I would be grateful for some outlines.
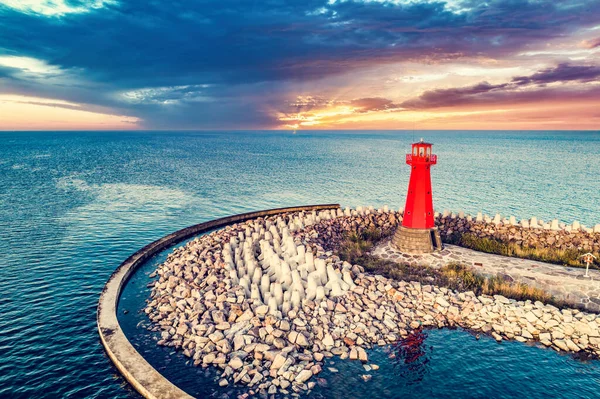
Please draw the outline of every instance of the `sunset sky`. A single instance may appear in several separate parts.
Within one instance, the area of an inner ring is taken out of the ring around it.
[[[163,0],[0,0],[0,130],[218,129],[600,129],[600,0],[288,0],[217,1]]]

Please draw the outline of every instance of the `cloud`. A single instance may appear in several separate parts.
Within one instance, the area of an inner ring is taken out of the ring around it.
[[[205,90],[211,85],[183,85],[181,86],[163,87],[138,89],[124,92],[121,95],[126,102],[140,104],[162,104],[167,105],[180,104],[184,102],[200,102],[211,101],[211,98],[204,94]]]
[[[590,6],[598,1],[589,1],[564,9],[564,2],[501,1],[482,3],[466,1],[460,2],[469,12],[458,15],[448,10],[445,2],[359,2],[291,1],[268,3],[244,2],[204,2],[180,1],[164,7],[164,3],[130,0],[88,14],[67,16],[59,23],[8,11],[4,12],[0,45],[36,58],[50,60],[67,68],[76,67],[88,69],[91,76],[100,79],[109,78],[124,84],[158,87],[195,83],[244,82],[322,77],[376,62],[390,62],[408,58],[442,59],[483,54],[502,54],[530,44],[532,40],[545,40],[591,22]],[[328,12],[312,16],[306,12],[323,7]],[[28,40],[27,30],[37,32],[35,41]]]
[[[357,99],[350,101],[350,105],[355,108],[355,112],[360,113],[395,110],[401,107],[397,104],[396,104],[391,100],[385,98],[377,97],[371,98],[365,98]]]
[[[524,102],[537,102],[559,98],[565,100],[586,100],[598,98],[600,93],[600,85],[588,86],[544,87],[549,84],[556,83],[578,82],[582,84],[600,80],[600,67],[593,65],[572,65],[563,63],[554,67],[546,68],[528,76],[513,77],[509,83],[492,84],[485,82],[466,87],[430,90],[426,91],[418,97],[404,102],[400,106],[411,109],[426,109],[472,105],[506,104]]]
[[[59,17],[69,14],[76,14],[88,12],[116,3],[114,0],[58,0],[3,0],[0,7],[5,6],[24,13],[42,16]]]
[[[8,55],[0,55],[0,66],[2,67],[14,69],[20,71],[33,73],[38,74],[45,74],[54,73],[59,69],[55,67],[50,65],[42,60],[37,59],[29,57],[23,57]]]
[[[289,112],[305,112],[317,109],[322,109],[330,107],[341,107],[355,113],[361,113],[396,110],[400,107],[400,106],[389,99],[381,97],[360,98],[349,100],[338,100],[325,98],[321,96],[298,96],[295,100],[290,102],[288,106],[292,110]]]
[[[294,101],[289,102],[289,107],[293,108],[296,112],[303,111],[307,111],[315,108],[319,108],[332,105],[336,103],[334,100],[329,99],[319,96],[297,96]]]
[[[582,43],[584,48],[590,49],[594,49],[600,47],[600,37],[598,37],[598,38],[586,40]]]
[[[573,65],[566,63],[562,63],[558,65],[559,66],[547,68],[529,76],[522,76],[513,78],[512,82],[518,85],[537,84],[546,84],[558,82],[562,83],[575,81],[584,83],[594,81],[600,79],[600,66],[592,65]]]
[[[298,93],[288,91],[318,80],[326,86],[328,79],[384,65],[406,62],[433,64],[473,60],[478,58],[503,59],[596,24],[600,21],[599,0],[492,0],[484,2],[476,0],[371,1],[279,0],[267,2],[222,0],[201,2],[186,0],[166,3],[142,0],[115,1],[49,0],[44,2],[7,0],[0,7],[0,74],[4,91],[14,94],[60,99],[90,107],[103,107],[118,115],[131,115],[141,119],[147,128],[193,128],[272,127],[277,121],[275,109],[279,109]],[[365,98],[355,105],[356,112],[385,111],[399,107],[388,93],[369,93],[352,96]],[[295,108],[305,110],[324,105],[309,101],[305,104],[296,103]],[[455,92],[455,96],[463,98],[474,94]]]
[[[472,86],[459,88],[439,89],[427,91],[417,98],[406,101],[402,103],[402,107],[413,109],[419,109],[443,107],[457,105],[462,105],[484,95],[506,88],[509,84],[503,84],[493,85],[486,82],[482,82]]]
[[[138,118],[114,113],[109,110],[98,107],[85,107],[79,104],[53,99],[34,97],[7,95],[0,93],[0,110],[2,111],[0,129],[7,130],[44,130],[49,129],[61,130],[80,129],[89,130],[124,129],[136,128],[139,121]],[[76,120],[76,125],[71,124]]]

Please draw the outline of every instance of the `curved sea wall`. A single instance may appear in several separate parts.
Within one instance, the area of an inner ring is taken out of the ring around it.
[[[135,349],[127,339],[119,324],[117,316],[118,303],[122,290],[129,278],[143,263],[154,255],[186,239],[209,231],[216,228],[230,225],[252,219],[288,212],[310,211],[328,209],[339,208],[339,204],[328,204],[274,209],[235,215],[191,226],[166,236],[144,247],[132,255],[121,264],[110,277],[100,296],[97,311],[97,324],[101,342],[105,349],[107,354],[124,378],[145,398],[167,399],[172,398],[192,398],[166,379],[147,362]]]
[[[120,328],[116,313],[121,290],[132,273],[151,256],[187,238],[214,230],[173,251],[151,276],[156,278],[145,312],[153,323],[153,329],[162,333],[158,344],[178,348],[198,366],[220,369],[219,385],[245,384],[249,389],[248,395],[288,394],[310,390],[317,384],[311,378],[319,374],[328,358],[334,356],[364,361],[366,371],[378,369],[378,365],[368,364],[367,348],[397,342],[422,326],[440,327],[457,326],[490,334],[499,341],[506,339],[535,342],[563,351],[600,354],[600,316],[573,309],[559,309],[539,302],[517,301],[497,295],[492,297],[411,282],[397,281],[367,273],[362,266],[341,261],[335,252],[348,232],[379,228],[384,235],[392,233],[402,218],[402,213],[384,208],[363,207],[340,209],[338,204],[277,209],[232,216],[189,227],[167,236],[143,248],[125,261],[110,278],[101,296],[98,308],[98,324],[101,340],[109,356],[121,373],[146,398],[190,397],[159,374],[131,345]],[[447,214],[435,215],[445,237],[478,231],[482,234],[509,234],[504,239],[513,240],[515,236],[540,235],[543,245],[576,245],[577,238],[588,237],[583,243],[594,250],[599,234],[579,229],[532,227],[517,226],[508,220]],[[548,242],[553,234],[571,238]]]
[[[586,227],[576,222],[570,225],[559,223],[556,219],[548,223],[534,218],[517,222],[514,217],[502,218],[498,213],[493,219],[480,213],[475,218],[469,215],[450,213],[446,211],[442,214],[437,214],[436,223],[444,240],[453,241],[465,234],[471,234],[479,238],[488,238],[507,243],[513,243],[517,245],[534,248],[545,248],[561,250],[568,250],[600,252],[600,223],[593,228]]]

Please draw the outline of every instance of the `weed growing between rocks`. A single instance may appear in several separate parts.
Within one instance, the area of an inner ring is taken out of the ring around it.
[[[378,229],[369,229],[362,232],[352,232],[346,235],[338,250],[338,256],[345,261],[363,266],[365,270],[375,274],[380,274],[388,278],[406,281],[416,281],[423,284],[431,284],[462,292],[467,291],[472,291],[477,295],[500,295],[520,301],[528,300],[554,304],[562,307],[563,304],[559,303],[543,290],[522,283],[507,281],[498,276],[487,277],[477,273],[467,266],[459,263],[450,263],[438,269],[428,266],[413,266],[379,258],[374,256],[369,253],[382,236]]]
[[[445,237],[444,241],[450,244],[458,245],[467,248],[482,252],[507,256],[527,259],[573,267],[586,267],[579,258],[585,251],[571,249],[537,248],[519,245],[513,242],[504,242],[490,238],[482,238],[470,233],[466,233],[461,235],[458,234]],[[600,258],[599,253],[595,255]]]

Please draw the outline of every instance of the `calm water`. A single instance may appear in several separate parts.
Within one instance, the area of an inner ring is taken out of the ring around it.
[[[422,136],[433,142],[439,161],[433,172],[435,208],[509,214],[521,218],[535,216],[547,220],[556,217],[568,223],[575,219],[589,226],[600,222],[600,133],[554,132],[443,132],[391,133],[376,132],[330,133],[251,133],[0,133],[0,383],[0,397],[91,397],[114,398],[136,397],[119,378],[102,351],[95,329],[95,305],[105,281],[122,260],[145,244],[179,228],[229,214],[253,210],[310,203],[338,202],[344,205],[402,206],[409,173],[403,159],[411,141]],[[594,397],[599,390],[599,363],[582,363],[549,351],[517,344],[496,344],[487,340],[478,341],[461,331],[431,332],[427,341],[427,363],[416,371],[387,361],[382,351],[371,354],[381,368],[368,383],[358,382],[357,364],[337,363],[340,373],[329,375],[330,385],[314,394],[340,398],[350,382],[357,398],[374,392],[384,397],[417,396],[509,397],[531,396]],[[179,377],[191,393],[210,392],[211,375],[196,378],[197,385],[185,383],[200,371],[189,366]],[[134,322],[145,292],[132,286],[122,306],[132,305],[128,325]],[[153,348],[152,362],[185,363],[180,356]],[[139,335],[137,345],[150,347],[151,336]],[[142,272],[131,282],[146,280]]]

